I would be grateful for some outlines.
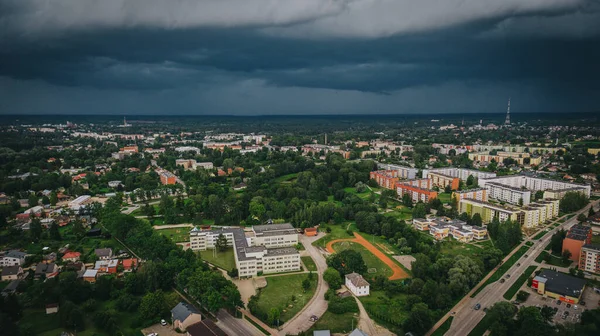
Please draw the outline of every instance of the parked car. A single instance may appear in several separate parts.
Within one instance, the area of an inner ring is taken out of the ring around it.
[[[163,319],[161,319],[160,323],[162,326],[166,326],[167,324],[167,322]]]
[[[506,274],[506,278],[510,278],[510,274]]]
[[[528,255],[526,254],[523,256],[526,258],[528,258]]]
[[[318,320],[318,317],[315,315],[313,315],[308,319],[312,322],[314,322]]]
[[[567,304],[566,306],[567,308],[571,308],[571,304]]]
[[[475,310],[479,310],[481,307],[481,306],[478,302],[474,307]]]
[[[556,304],[559,305],[563,304],[562,303],[562,301],[558,300],[557,300]]]
[[[500,279],[500,283],[504,283],[505,281],[505,279]]]
[[[577,310],[579,308],[577,307],[579,306],[575,305],[573,306],[574,310]]]
[[[517,266],[521,266],[521,264],[519,263],[517,263]]]

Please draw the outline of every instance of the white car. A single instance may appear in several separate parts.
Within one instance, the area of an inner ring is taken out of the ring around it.
[[[167,322],[163,319],[162,318],[160,322],[162,326],[166,326],[167,324]]]

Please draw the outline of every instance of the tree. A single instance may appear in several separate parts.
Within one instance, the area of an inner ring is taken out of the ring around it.
[[[349,274],[355,272],[360,274],[364,274],[367,270],[367,267],[363,259],[361,254],[357,251],[348,249],[332,255],[327,260],[328,266],[332,267],[337,270],[340,274],[344,275]]]
[[[227,250],[227,241],[226,237],[222,234],[219,234],[219,235],[216,241],[215,245],[218,251],[222,252],[226,250]]]
[[[56,192],[52,192],[50,195],[50,203],[53,207],[54,206],[57,204],[58,200],[58,198]]]
[[[559,231],[552,235],[550,243],[551,247],[552,254],[559,255],[561,254],[562,250],[563,241],[566,236],[566,231],[563,229]]]
[[[539,190],[535,192],[534,197],[534,198],[536,201],[543,198],[544,192],[541,190]]]
[[[476,226],[482,226],[482,219],[480,214],[478,213],[476,213],[472,216],[470,224]]]
[[[162,290],[158,290],[153,292],[148,292],[142,299],[139,308],[140,315],[147,320],[154,320],[160,317],[163,312],[164,314],[165,306],[165,299]]]
[[[330,267],[329,266],[323,274],[323,279],[328,283],[330,288],[335,290],[340,289],[343,282],[340,273],[334,268]]]
[[[485,269],[489,271],[495,267],[501,261],[503,257],[503,253],[500,249],[496,248],[490,248],[492,249],[487,249],[483,250],[481,254],[481,258],[484,264]]]
[[[425,218],[425,217],[427,213],[425,206],[425,204],[421,202],[418,202],[414,207],[412,211],[412,217],[415,218]]]
[[[509,302],[505,301],[501,301],[496,303],[488,309],[487,314],[491,327],[490,326],[491,335],[509,335],[506,330],[512,330],[513,318],[516,312],[516,308]]]
[[[268,313],[267,322],[271,325],[279,325],[280,313],[279,309],[274,307],[270,309]]]
[[[448,183],[444,188],[444,192],[447,193],[451,193],[452,191],[452,189],[450,185]]]
[[[302,287],[304,291],[306,291],[311,288],[311,283],[309,279],[307,278],[309,277],[305,278],[302,282]]]
[[[584,214],[582,213],[577,216],[577,221],[581,223],[585,222],[587,220],[587,216]]]
[[[571,257],[572,255],[572,254],[569,250],[565,250],[561,255],[563,263],[567,263]]]
[[[586,206],[589,202],[588,198],[584,193],[574,191],[566,192],[561,200],[559,208],[563,212],[568,213],[576,211],[581,209]]]
[[[72,233],[79,239],[80,239],[84,236],[86,232],[80,219],[78,218],[76,218],[76,219],[72,221]]]
[[[29,207],[32,207],[37,206],[39,201],[37,196],[33,193],[29,195],[28,200]]]
[[[61,236],[59,229],[59,228],[56,222],[53,222],[50,227],[49,231],[50,239],[58,241],[62,239]]]
[[[356,192],[359,193],[364,193],[362,192],[366,191],[367,186],[362,182],[361,183],[360,181],[355,184]]]
[[[404,193],[402,197],[402,204],[407,207],[412,207],[413,205],[412,199],[410,195],[408,193]]]
[[[592,217],[595,213],[595,212],[593,208],[593,206],[590,206],[588,213],[588,217]]]
[[[42,204],[44,205],[48,205],[50,204],[50,200],[47,196],[43,196],[42,199]]]
[[[413,306],[409,315],[403,326],[404,330],[412,332],[415,334],[425,334],[433,324],[433,314],[425,303],[418,303]]]
[[[30,225],[30,237],[32,241],[36,242],[40,240],[42,235],[42,228],[40,220],[37,218],[35,218],[31,220]]]
[[[554,316],[554,311],[551,307],[544,305],[541,310],[541,315],[545,322],[551,322]]]

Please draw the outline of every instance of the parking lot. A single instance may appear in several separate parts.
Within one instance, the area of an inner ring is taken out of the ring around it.
[[[175,330],[174,331],[168,323],[167,326],[163,326],[159,323],[156,324],[142,330],[142,334],[144,335],[148,335],[152,333],[156,333],[160,336],[181,336],[181,334],[177,333]]]
[[[585,288],[580,304],[575,305],[573,304],[569,305],[564,302],[557,303],[558,300],[542,296],[530,288],[525,286],[521,289],[531,294],[529,298],[523,303],[517,306],[533,306],[541,308],[545,305],[554,309],[555,311],[553,322],[560,324],[567,322],[575,323],[579,322],[583,311],[589,309],[594,309],[598,307],[598,300],[600,300],[600,295],[594,292],[593,288]],[[584,305],[581,304],[582,301]]]

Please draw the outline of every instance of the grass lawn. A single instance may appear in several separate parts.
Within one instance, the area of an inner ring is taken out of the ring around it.
[[[39,309],[34,310],[32,309],[25,309],[23,312],[23,316],[17,325],[21,326],[30,325],[34,334],[40,334],[51,331],[55,331],[60,328],[60,322],[59,318],[57,314],[46,315],[45,310]],[[60,331],[59,333],[54,335],[59,335]]]
[[[483,336],[487,330],[491,327],[491,321],[487,314],[483,318],[468,335],[469,336]]]
[[[452,320],[453,320],[453,316],[450,316],[441,326],[432,333],[432,336],[442,336],[448,331],[451,326]]]
[[[358,323],[358,314],[349,312],[341,314],[335,314],[327,310],[321,317],[311,328],[306,334],[312,335],[313,331],[318,330],[328,330],[332,333],[341,333],[346,334],[350,333],[353,329],[357,327]]]
[[[600,235],[592,235],[592,241],[591,239],[592,244],[600,245]]]
[[[354,194],[363,199],[365,199],[369,197],[371,193],[371,191],[367,188],[365,188],[365,191],[361,192],[362,193],[357,192],[356,188],[352,187],[343,188],[345,189],[343,190],[347,192],[353,194]]]
[[[442,192],[438,194],[438,198],[442,203],[447,204],[451,202],[451,195],[453,194],[449,193]]]
[[[534,245],[534,243],[530,241],[528,241],[524,244],[529,247],[530,247]]]
[[[518,292],[521,287],[527,280],[535,270],[538,266],[529,266],[519,277],[516,281],[506,292],[503,296],[505,299],[510,301],[514,295]]]
[[[483,248],[479,247],[479,245],[461,243],[455,240],[444,240],[441,244],[441,254],[451,256],[463,255],[477,258],[483,252]]]
[[[268,313],[271,308],[277,308],[281,312],[280,319],[280,325],[297,314],[312,297],[315,293],[317,285],[317,278],[316,274],[311,282],[311,288],[305,292],[302,287],[302,281],[307,278],[307,274],[291,274],[293,275],[267,277],[267,286],[260,291],[258,306],[261,311]],[[295,296],[295,301],[292,301],[292,296]]]
[[[542,251],[536,258],[535,261],[540,263],[545,260],[547,265],[549,265],[561,267],[567,267],[571,265],[572,261],[570,260],[565,263],[564,261],[563,263],[562,257],[556,256],[546,251]],[[549,259],[546,261],[546,256],[549,256]]]
[[[353,238],[353,235],[349,235],[346,231],[346,227],[348,227],[348,223],[344,223],[346,224],[321,226],[320,229],[321,231],[325,231],[327,227],[331,229],[331,233],[328,233],[323,237],[315,241],[312,245],[323,248],[325,248],[326,244],[330,241],[337,239],[349,238]]]
[[[174,228],[155,230],[160,234],[170,238],[173,242],[178,243],[185,242],[189,241],[189,234],[190,228],[184,227],[186,228]]]
[[[359,298],[361,302],[367,311],[370,317],[374,319],[378,323],[384,326],[399,335],[403,335],[403,332],[399,332],[403,322],[407,319],[410,313],[406,308],[406,294],[397,294],[390,298],[386,295],[384,291],[373,291],[372,289],[369,296],[363,296]]]
[[[493,241],[489,239],[481,241],[480,241],[475,244],[483,248],[493,248],[494,246]]]
[[[536,240],[541,239],[546,233],[547,235],[547,230],[543,230],[537,234],[533,239]]]
[[[360,253],[369,271],[367,277],[374,277],[380,275],[387,277],[391,276],[393,272],[386,264],[361,245],[357,243],[351,242],[339,242],[334,244],[333,245],[333,249],[338,253],[344,250],[351,249],[356,251]],[[372,268],[376,271],[371,272]]]
[[[279,177],[274,180],[276,183],[289,182],[297,177],[298,173],[294,173],[285,175]]]
[[[408,220],[412,219],[412,209],[408,208],[404,206],[399,206],[402,208],[394,208],[393,211],[387,212],[383,214],[386,216],[390,216],[395,217],[399,220]]]
[[[212,264],[222,268],[230,272],[235,266],[235,260],[233,248],[228,248],[227,250],[222,252],[216,251],[216,252],[212,249],[199,252],[202,259]]]
[[[320,201],[319,204],[334,203],[336,206],[341,207],[343,205],[341,201],[337,201],[335,200],[333,195],[329,195],[331,196],[328,196],[327,201]]]
[[[316,264],[310,256],[305,256],[300,258],[306,267],[308,271],[311,271],[316,272],[317,270]]]
[[[489,284],[499,280],[510,267],[515,264],[517,260],[521,258],[529,250],[529,246],[523,246],[497,269],[491,277],[470,296],[474,297],[484,288]]]

